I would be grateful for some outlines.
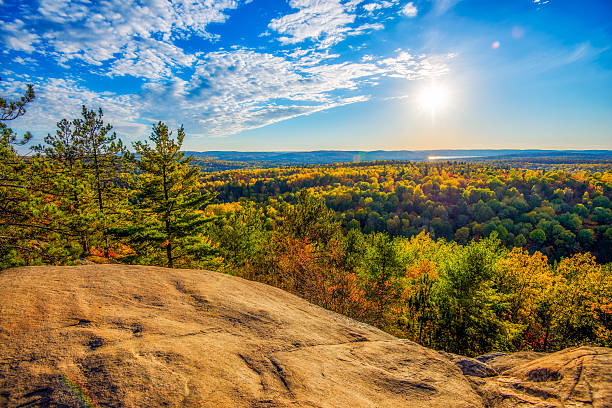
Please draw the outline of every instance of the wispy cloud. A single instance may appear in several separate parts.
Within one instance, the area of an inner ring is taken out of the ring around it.
[[[436,14],[440,15],[445,13],[462,0],[429,0],[433,2],[433,12]]]
[[[378,10],[383,10],[383,9],[391,7],[397,4],[398,0],[393,0],[395,1],[385,1],[366,3],[368,4],[363,5],[364,10],[365,10],[370,14],[372,14]]]
[[[210,136],[224,136],[259,127],[283,120],[370,99],[369,92],[379,79],[392,77],[411,80],[440,75],[447,73],[449,56],[435,58],[412,55],[401,51],[392,57],[360,62],[328,62],[325,54],[308,52],[304,55],[284,56],[262,53],[246,49],[210,53],[198,62],[195,73],[189,81],[177,81],[170,84],[153,84],[149,86],[147,99],[152,110],[159,99],[165,100],[164,109],[173,106],[204,127]]]
[[[318,39],[322,46],[330,46],[342,40],[350,30],[349,25],[355,21],[356,15],[352,12],[356,6],[355,2],[342,3],[338,0],[290,0],[289,5],[299,11],[272,20],[268,27],[282,35],[278,40],[285,44],[299,43],[307,39]]]
[[[0,38],[7,48],[18,51],[24,51],[30,53],[35,51],[35,44],[40,41],[40,36],[28,29],[25,24],[21,19],[15,19],[17,20],[2,22],[0,29]]]
[[[290,0],[289,5],[298,11],[272,20],[268,25],[269,29],[279,34],[278,40],[283,44],[298,44],[310,39],[320,48],[328,48],[351,36],[360,35],[375,30],[380,30],[385,27],[379,22],[360,23],[361,17],[368,16],[373,17],[376,11],[382,10],[396,5],[399,0],[377,1],[364,4],[364,0],[352,0],[348,1],[334,0]]]
[[[26,116],[12,123],[18,127],[23,127],[38,134],[48,132],[52,130],[56,122],[63,118],[73,119],[80,116],[82,104],[91,107],[101,107],[104,111],[106,120],[118,127],[124,129],[128,128],[132,130],[141,126],[138,122],[140,105],[136,96],[132,95],[122,95],[110,92],[96,92],[72,80],[54,78],[42,79],[29,78],[28,82],[35,85],[36,99],[28,107],[28,112]],[[20,95],[26,87],[26,82],[7,79],[0,82],[0,90],[4,95],[15,96]],[[127,132],[123,134],[130,134],[135,132]]]

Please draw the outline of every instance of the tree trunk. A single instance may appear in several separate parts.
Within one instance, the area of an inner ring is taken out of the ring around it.
[[[172,249],[172,243],[170,242],[169,241],[166,247],[166,249],[168,264],[167,262],[168,268],[173,268]]]

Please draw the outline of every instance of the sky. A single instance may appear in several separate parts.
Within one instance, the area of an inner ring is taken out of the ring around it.
[[[37,99],[29,105],[27,114],[10,125],[18,131],[32,131],[35,144],[55,129],[58,120],[78,118],[82,105],[103,109],[104,117],[125,143],[142,140],[149,136],[153,124],[161,120],[173,128],[185,125],[185,150],[295,151],[300,150],[398,150],[494,148],[612,149],[612,1],[606,0],[181,0],[0,0],[0,95],[13,98],[33,83]]]

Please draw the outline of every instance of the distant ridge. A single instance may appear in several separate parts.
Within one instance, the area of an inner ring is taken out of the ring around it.
[[[315,151],[283,152],[253,152],[231,151],[186,151],[187,154],[197,158],[247,162],[251,161],[264,162],[275,164],[320,164],[343,163],[380,160],[420,161],[435,160],[475,160],[561,158],[577,160],[612,160],[612,150],[545,150],[531,149],[527,150],[511,149],[485,149],[457,150],[449,149],[447,150],[400,150],[386,151],[382,150],[368,151],[319,150]]]

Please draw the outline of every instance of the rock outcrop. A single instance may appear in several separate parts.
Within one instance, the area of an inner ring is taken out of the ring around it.
[[[377,329],[320,308],[279,289],[214,272],[119,265],[88,265],[75,267],[29,267],[0,271],[0,407],[421,407],[612,406],[612,350],[603,348],[578,348],[548,355],[529,353],[520,356],[498,353],[473,359],[442,353],[396,338]]]

